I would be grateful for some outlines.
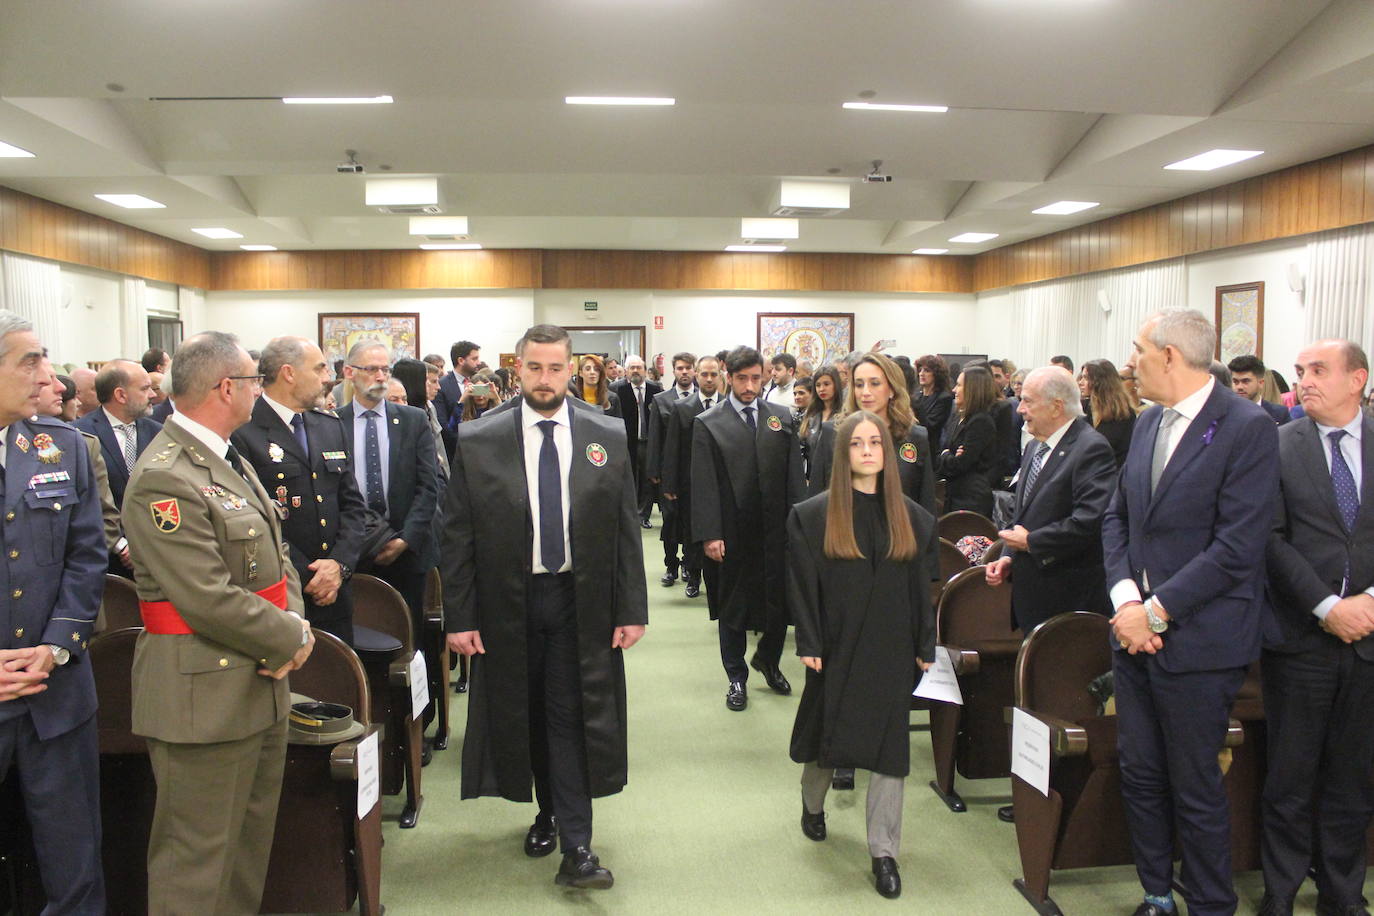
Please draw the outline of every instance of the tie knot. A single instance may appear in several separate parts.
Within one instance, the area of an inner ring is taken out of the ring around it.
[[[537,425],[546,438],[551,438],[557,425],[557,422],[553,420],[544,420],[538,422]]]
[[[293,413],[291,421],[291,425],[294,427],[299,427],[303,426],[303,415],[299,413]]]
[[[1038,454],[1042,457],[1047,454],[1050,448],[1047,442],[1041,442],[1038,450]]]
[[[1343,429],[1337,429],[1328,433],[1327,436],[1333,445],[1339,445],[1341,439],[1348,433]]]
[[[362,412],[361,416],[365,418],[374,418],[378,416],[378,414],[375,410],[369,409]]]

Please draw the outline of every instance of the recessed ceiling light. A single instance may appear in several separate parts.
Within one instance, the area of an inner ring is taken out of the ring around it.
[[[787,246],[783,245],[730,245],[725,247],[725,252],[751,252],[774,253],[783,252],[787,250]]]
[[[34,158],[35,154],[29,151],[13,145],[0,141],[0,158]]]
[[[949,239],[950,242],[961,243],[979,243],[993,239],[998,237],[999,233],[971,232],[966,232]]]
[[[274,251],[278,250],[276,246],[261,244],[245,244],[238,246],[245,251]]]
[[[574,105],[633,106],[675,106],[675,98],[653,97],[582,96],[569,96],[565,98],[565,104]]]
[[[123,208],[138,209],[165,208],[165,205],[140,195],[134,194],[94,194],[96,198]]]
[[[242,238],[243,235],[230,229],[222,227],[211,227],[207,228],[193,228],[192,231],[205,237],[213,239],[227,239]]]
[[[468,217],[464,216],[453,217],[409,217],[409,235],[442,236],[458,236],[467,235],[469,231]]]
[[[1065,200],[1041,207],[1032,211],[1034,214],[1049,215],[1067,215],[1084,211],[1101,205],[1099,202],[1073,201]]]
[[[430,244],[420,244],[419,249],[432,251],[441,250],[477,250],[482,248],[482,245],[478,243],[428,243]]]
[[[922,255],[940,255],[948,252],[948,248],[919,248],[912,251],[913,254]]]
[[[934,105],[888,104],[883,103],[861,102],[844,102],[842,108],[856,110],[871,110],[934,113],[944,113],[948,111],[948,106]]]
[[[284,103],[289,104],[328,105],[386,104],[391,104],[395,100],[389,94],[370,97],[285,97],[280,100]]]
[[[1259,150],[1214,149],[1209,151],[1165,166],[1168,170],[1196,170],[1200,171],[1211,170],[1240,162],[1264,154]]]

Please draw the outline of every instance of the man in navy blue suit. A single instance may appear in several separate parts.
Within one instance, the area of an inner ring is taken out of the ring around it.
[[[463,398],[474,374],[481,362],[480,345],[471,341],[464,340],[453,343],[450,354],[454,369],[440,380],[440,388],[433,402],[447,454],[451,461],[457,440],[457,427],[461,420]]]
[[[73,426],[98,438],[109,477],[110,490],[117,508],[122,508],[124,494],[134,463],[161,429],[161,424],[149,418],[152,383],[148,372],[137,362],[117,358],[105,364],[96,376],[95,389],[101,407],[75,421]],[[109,572],[129,577],[131,568],[126,539],[121,536],[109,561]]]
[[[0,609],[0,780],[13,767],[17,769],[47,902],[46,913],[104,914],[105,898],[100,856],[101,834],[95,683],[86,649],[100,602],[106,550],[99,496],[89,452],[79,432],[53,418],[35,416],[41,389],[52,377],[43,372],[43,349],[29,322],[10,311],[0,311],[0,495],[5,507],[0,532],[0,592],[7,597]],[[15,812],[0,810],[0,821],[14,818]]]
[[[1135,916],[1165,916],[1177,910],[1171,893],[1175,831],[1182,851],[1181,882],[1191,916],[1235,913],[1237,898],[1232,885],[1228,807],[1217,756],[1224,743],[1230,708],[1248,667],[1260,654],[1266,544],[1278,498],[1277,428],[1266,412],[1215,383],[1209,372],[1216,339],[1212,325],[1196,310],[1171,310],[1152,315],[1142,324],[1126,367],[1134,370],[1142,396],[1156,404],[1143,413],[1103,526],[1104,557],[1114,615],[1114,669],[1123,798],[1138,874],[1146,895]]]
[[[1267,374],[1264,364],[1256,355],[1243,355],[1234,358],[1226,365],[1231,374],[1231,387],[1240,396],[1255,403],[1267,412],[1278,426],[1285,425],[1291,418],[1289,410],[1281,405],[1263,400],[1262,395]]]

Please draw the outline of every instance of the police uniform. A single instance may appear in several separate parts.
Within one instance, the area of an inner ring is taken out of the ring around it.
[[[0,606],[0,650],[52,645],[56,662],[41,692],[0,703],[0,779],[14,765],[18,771],[50,912],[104,913],[105,903],[100,857],[101,839],[95,685],[86,649],[100,603],[106,559],[100,500],[87,447],[77,431],[53,418],[37,417],[12,423],[4,432],[3,523],[0,527],[0,591],[6,598]]]
[[[271,849],[285,757],[288,683],[263,676],[258,669],[277,670],[290,661],[302,644],[301,610],[299,580],[281,541],[277,510],[247,464],[241,477],[225,459],[223,440],[178,412],[139,459],[126,492],[122,517],[131,552],[145,630],[138,640],[133,667],[133,731],[146,738],[159,792],[148,852],[150,912],[257,913]]]
[[[304,594],[306,617],[314,626],[332,633],[352,645],[352,594],[347,578],[358,566],[366,522],[366,507],[356,485],[349,460],[350,443],[342,423],[334,413],[318,409],[305,411],[302,415],[309,447],[308,455],[293,432],[264,395],[255,402],[252,419],[233,434],[232,441],[246,462],[251,463],[264,487],[284,512],[283,534],[303,589],[315,575],[307,566],[318,559],[332,559],[343,565],[345,579],[333,604],[320,606]]]

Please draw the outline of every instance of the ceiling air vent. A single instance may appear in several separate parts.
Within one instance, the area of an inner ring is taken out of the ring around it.
[[[810,218],[832,216],[845,212],[849,207],[849,184],[844,182],[802,181],[782,180],[770,203],[769,211],[772,216],[784,218]]]
[[[435,203],[426,205],[401,205],[379,206],[377,209],[379,213],[390,215],[433,215],[443,213],[443,208]]]

